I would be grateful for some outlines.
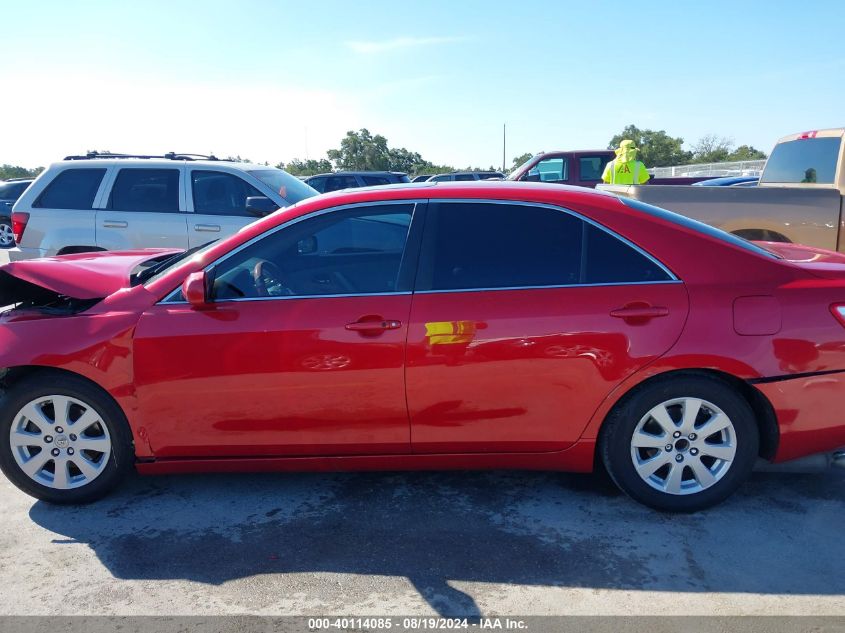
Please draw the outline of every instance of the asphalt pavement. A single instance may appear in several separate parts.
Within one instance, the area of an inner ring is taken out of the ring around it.
[[[26,497],[0,476],[0,614],[86,615],[211,614],[403,615],[428,614],[477,616],[555,614],[845,615],[845,538],[845,469],[808,474],[755,473],[743,489],[722,506],[695,515],[677,516],[659,514],[627,499],[602,476],[520,472],[277,474],[132,477],[118,493],[87,507],[56,507]]]

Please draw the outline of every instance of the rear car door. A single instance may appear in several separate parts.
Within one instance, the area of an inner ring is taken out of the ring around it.
[[[578,171],[576,176],[577,181],[573,183],[581,186],[594,187],[601,182],[601,176],[607,163],[610,159],[610,155],[578,155],[575,160]]]
[[[609,231],[569,211],[555,207],[502,202],[444,201],[428,205],[409,328],[406,377],[413,450],[420,453],[488,452],[538,452],[564,449],[577,441],[601,401],[626,377],[667,351],[680,335],[689,308],[684,285],[656,260]]]
[[[297,220],[243,246],[210,267],[214,304],[210,309],[197,310],[182,300],[180,289],[141,316],[133,341],[139,414],[157,457],[330,455],[405,453],[411,451],[404,385],[404,360],[416,240],[408,234],[415,203],[402,202],[351,206]]]
[[[188,238],[184,196],[180,182],[184,174],[184,166],[155,167],[119,166],[114,172],[109,195],[96,215],[96,233],[97,245],[108,250],[160,247],[188,248]]]
[[[238,174],[206,168],[189,168],[188,231],[189,246],[193,248],[222,237],[227,237],[258,218],[256,216],[246,211],[246,201],[248,197],[267,197]]]

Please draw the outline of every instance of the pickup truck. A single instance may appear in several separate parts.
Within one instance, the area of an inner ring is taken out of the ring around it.
[[[745,188],[739,187],[644,186],[602,185],[598,188],[682,214],[750,240],[800,243],[814,247],[845,252],[845,218],[843,214],[843,197],[845,193],[845,129],[839,128],[798,133],[781,138],[774,147],[764,167],[758,186]]]
[[[508,176],[507,180],[563,184],[594,188],[601,183],[601,178],[605,165],[615,158],[615,151],[606,150],[585,150],[540,152],[518,167]],[[666,184],[685,185],[709,179],[710,176],[688,177],[652,178],[648,184]]]

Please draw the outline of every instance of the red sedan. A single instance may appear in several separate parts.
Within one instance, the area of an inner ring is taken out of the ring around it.
[[[14,305],[0,316],[0,358],[5,392],[0,403],[0,465],[11,482],[35,497],[55,503],[85,502],[103,495],[132,467],[143,473],[252,470],[417,469],[509,468],[590,471],[601,462],[626,494],[662,511],[692,511],[719,503],[739,487],[759,456],[777,462],[845,445],[845,256],[790,244],[754,244],[666,211],[603,193],[554,185],[482,182],[361,189],[312,198],[258,221],[236,235],[193,252],[149,251],[91,253],[13,263],[0,268],[0,305]]]

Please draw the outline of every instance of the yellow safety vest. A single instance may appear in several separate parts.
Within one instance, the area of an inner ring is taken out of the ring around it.
[[[616,158],[607,164],[603,176],[603,181],[612,184],[642,184],[648,181],[650,177],[645,166],[642,162],[637,160],[624,162],[619,162]]]

